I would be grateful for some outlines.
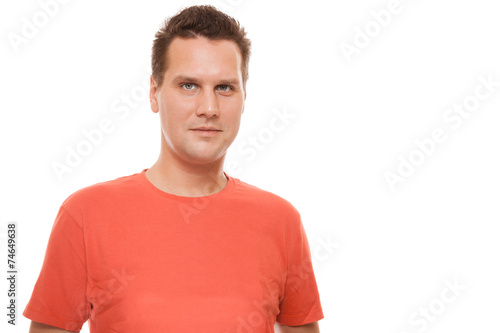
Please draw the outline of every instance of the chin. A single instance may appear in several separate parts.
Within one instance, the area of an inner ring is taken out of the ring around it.
[[[185,155],[184,160],[193,164],[209,164],[214,163],[220,160],[225,155],[221,154],[209,154],[211,155],[203,154],[189,154]]]

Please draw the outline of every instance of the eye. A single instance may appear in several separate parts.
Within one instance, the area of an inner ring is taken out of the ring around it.
[[[221,90],[225,92],[229,91],[233,88],[231,86],[227,85],[221,85],[219,86],[220,90]]]
[[[195,85],[191,83],[185,83],[180,86],[183,87],[188,90],[190,90],[194,89]]]

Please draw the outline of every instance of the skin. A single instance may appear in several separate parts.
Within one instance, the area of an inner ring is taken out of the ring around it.
[[[227,150],[237,135],[246,97],[241,70],[241,54],[236,43],[228,40],[209,40],[203,37],[195,38],[177,38],[171,42],[168,52],[168,64],[162,85],[159,87],[152,76],[150,92],[151,108],[153,112],[159,113],[162,131],[160,156],[155,164],[146,171],[146,176],[151,183],[161,190],[175,195],[193,197],[209,195],[220,191],[228,183],[223,171],[223,165]],[[222,131],[212,137],[204,137],[192,130],[200,126],[212,126]]]
[[[165,192],[181,196],[193,197],[209,195],[221,191],[228,182],[223,172],[223,165],[227,150],[237,135],[246,97],[246,93],[241,71],[241,54],[236,43],[226,40],[213,41],[202,37],[185,39],[176,37],[171,43],[168,53],[168,66],[161,87],[151,76],[150,83],[150,96],[151,108],[154,113],[159,113],[161,126],[161,150],[158,160],[146,172],[146,176],[151,183]],[[288,326],[278,325],[281,333],[319,333],[318,322],[298,326]],[[32,321],[29,333],[46,333],[71,332],[66,330]],[[214,136],[206,137],[192,130],[201,126],[212,126],[221,131]]]

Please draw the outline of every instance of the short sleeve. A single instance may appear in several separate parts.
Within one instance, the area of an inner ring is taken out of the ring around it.
[[[90,310],[90,304],[87,300],[86,296],[87,276],[85,247],[83,230],[63,206],[61,206],[54,222],[48,242],[42,267],[30,299],[23,313],[25,317],[34,321],[71,331],[80,331],[85,321],[89,318]]]
[[[297,212],[298,217],[292,225],[292,229],[287,231],[287,271],[284,295],[280,305],[280,312],[277,316],[276,321],[282,325],[293,326],[304,325],[324,318],[316,281],[312,265],[311,256],[308,240],[300,217]]]

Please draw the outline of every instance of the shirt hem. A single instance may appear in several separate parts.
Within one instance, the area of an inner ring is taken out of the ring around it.
[[[291,326],[296,326],[305,325],[314,322],[318,321],[324,318],[323,310],[319,310],[310,314],[305,318],[302,316],[285,316],[287,315],[281,316],[284,318],[277,319],[276,322],[282,325]]]
[[[33,321],[47,325],[48,325],[73,332],[80,332],[83,325],[83,323],[78,323],[72,320],[63,319],[55,316],[44,313],[38,312],[38,311],[28,307],[26,307],[22,314],[25,317]]]

